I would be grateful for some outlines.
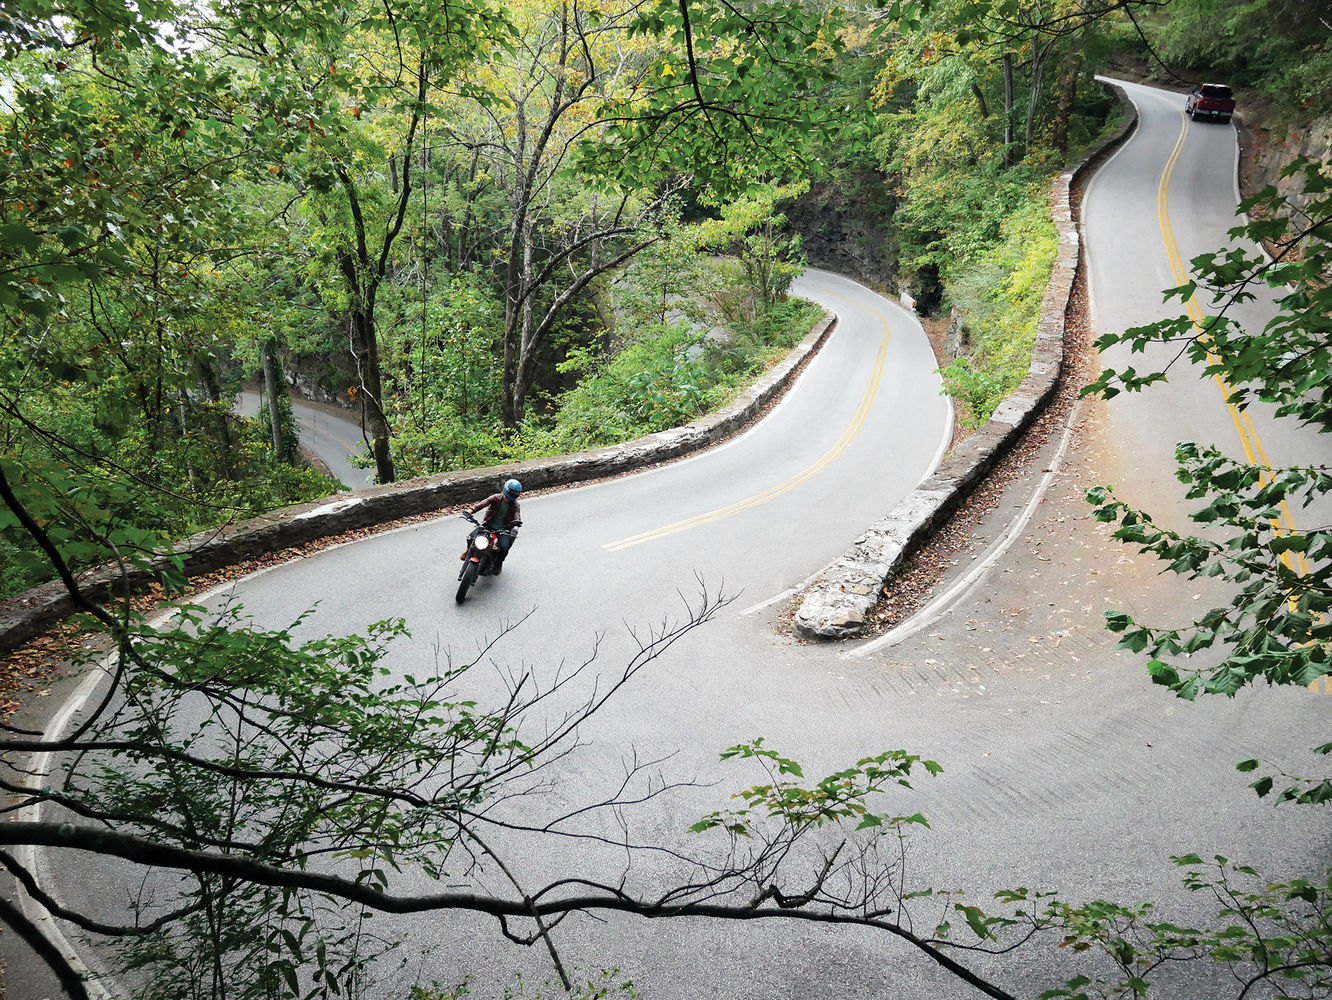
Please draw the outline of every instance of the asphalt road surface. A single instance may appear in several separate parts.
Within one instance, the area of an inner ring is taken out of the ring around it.
[[[1225,233],[1236,224],[1238,146],[1233,126],[1191,121],[1183,114],[1183,97],[1157,89],[1124,83],[1140,114],[1140,127],[1129,143],[1097,174],[1089,186],[1084,217],[1095,323],[1099,331],[1124,330],[1180,313],[1178,299],[1168,309],[1154,291],[1185,284],[1190,259],[1234,244]],[[1117,398],[1112,410],[1115,453],[1125,460],[1117,478],[1131,501],[1164,509],[1177,491],[1169,475],[1176,440],[1214,443],[1234,458],[1277,465],[1326,460],[1330,447],[1325,435],[1272,418],[1270,408],[1257,403],[1242,412],[1226,405],[1224,392],[1215,379],[1200,379],[1191,368],[1172,368],[1168,385]],[[1119,346],[1105,360],[1109,367],[1135,366],[1140,372],[1168,365],[1178,350],[1165,344],[1136,355]],[[1256,299],[1228,310],[1246,329],[1259,330],[1276,311],[1269,291],[1258,287]],[[1207,292],[1199,292],[1190,306],[1195,319],[1217,311]],[[1326,523],[1332,510],[1310,512],[1304,523]],[[1252,244],[1244,244],[1245,251],[1258,252]]]
[[[374,485],[374,470],[370,468],[359,468],[350,461],[350,456],[366,452],[365,442],[358,422],[350,416],[344,416],[329,407],[324,407],[293,397],[291,401],[294,415],[297,419],[300,444],[321,460],[335,477],[352,490]],[[244,390],[238,394],[236,412],[252,418],[257,415],[261,397],[258,392]]]
[[[599,485],[524,499],[525,527],[501,578],[483,580],[462,607],[451,599],[464,523],[447,519],[356,542],[237,582],[232,592],[265,624],[286,624],[319,599],[302,633],[356,630],[385,617],[406,616],[414,635],[393,647],[388,663],[399,672],[426,674],[449,649],[464,658],[507,620],[532,612],[472,674],[482,703],[503,693],[496,665],[526,665],[548,682],[563,663],[580,663],[601,634],[597,662],[610,672],[635,649],[624,625],[645,628],[673,613],[701,580],[736,597],[722,615],[676,644],[581,730],[582,749],[559,763],[553,791],[514,804],[528,821],[596,795],[616,783],[628,759],[661,760],[660,774],[704,783],[649,802],[630,817],[638,841],[682,844],[688,824],[759,775],[720,767],[719,750],[758,736],[820,775],[881,749],[900,747],[940,760],[945,774],[901,793],[893,812],[925,812],[933,826],[913,836],[909,858],[919,884],[968,887],[968,901],[988,906],[986,890],[1021,885],[1063,889],[1070,898],[1152,899],[1163,919],[1198,919],[1168,858],[1173,852],[1225,853],[1278,873],[1316,875],[1332,854],[1332,832],[1317,814],[1258,802],[1233,762],[1256,755],[1296,773],[1316,773],[1304,748],[1324,740],[1332,696],[1300,691],[1248,691],[1235,698],[1183,703],[1147,683],[1140,658],[1114,651],[1099,611],[1110,605],[1182,617],[1198,607],[1191,585],[1160,577],[1090,523],[1079,494],[1089,482],[1121,481],[1137,500],[1171,504],[1169,452],[1185,426],[1212,440],[1236,424],[1181,375],[1145,399],[1077,412],[1065,452],[1054,437],[1037,465],[1055,478],[1027,521],[1020,518],[1033,482],[1009,492],[983,528],[1001,545],[989,570],[914,635],[894,644],[812,645],[793,642],[778,627],[784,594],[837,554],[935,466],[948,421],[926,339],[902,310],[839,278],[811,273],[798,290],[839,312],[839,328],[790,394],[765,421],[737,440],[687,461]],[[557,928],[563,961],[585,976],[616,967],[648,998],[972,997],[978,994],[882,933],[790,925],[732,926],[700,920],[665,922],[573,919]],[[1233,129],[1184,125],[1181,97],[1133,88],[1143,126],[1089,187],[1086,216],[1096,320],[1104,330],[1162,310],[1157,289],[1174,285],[1164,219],[1184,256],[1222,242],[1232,200],[1199,173],[1233,170]],[[433,915],[404,923],[409,941],[369,995],[400,998],[404,981],[471,982],[475,996],[499,996],[521,973],[530,984],[552,973],[543,950],[506,943],[492,921]],[[573,868],[613,878],[624,861],[571,843],[545,847],[503,843],[522,881]],[[1031,996],[1067,978],[1066,954],[1048,946],[977,964],[1010,991]],[[1187,968],[1163,996],[1211,998],[1217,983]],[[647,860],[630,877],[649,886],[660,872]],[[80,876],[60,859],[71,884],[97,884],[96,870]],[[1164,213],[1157,192],[1175,150]],[[408,872],[404,888],[424,892],[436,887]],[[1286,449],[1274,432],[1259,428],[1268,450]]]

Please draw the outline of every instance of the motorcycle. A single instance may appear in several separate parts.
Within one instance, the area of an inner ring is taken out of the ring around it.
[[[508,529],[486,529],[471,513],[464,513],[462,517],[476,526],[469,536],[458,577],[459,583],[455,598],[457,603],[463,603],[470,589],[480,576],[493,575],[499,562],[498,544],[500,536],[516,537],[516,532]]]

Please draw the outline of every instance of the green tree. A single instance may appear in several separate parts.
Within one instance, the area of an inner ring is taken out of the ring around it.
[[[744,297],[736,316],[751,322],[770,313],[779,302],[785,299],[791,282],[805,267],[800,238],[785,231],[786,218],[776,207],[783,201],[798,197],[809,189],[807,182],[785,185],[770,184],[759,186],[720,207],[720,219],[701,223],[698,239],[702,245],[734,259],[742,277]]]
[[[214,525],[240,512],[301,499],[328,487],[295,469],[275,467],[231,417],[227,365],[240,332],[254,320],[253,301],[229,298],[224,270],[255,251],[261,215],[232,199],[234,175],[264,156],[262,136],[248,135],[228,125],[240,93],[231,69],[177,50],[173,35],[129,13],[14,5],[5,40],[12,52],[0,106],[0,223],[6,235],[0,254],[0,457],[16,482],[45,483],[44,511],[65,521],[68,538],[81,537],[76,565],[105,560],[133,534],[137,544]],[[50,565],[8,518],[0,528],[17,572],[10,587],[39,582]],[[167,17],[168,10],[151,4],[141,14]]]
[[[315,225],[311,235],[318,256],[328,259],[339,281],[339,301],[358,378],[357,397],[364,409],[378,481],[391,483],[396,476],[390,446],[388,390],[383,379],[376,308],[379,294],[393,267],[393,252],[411,204],[424,127],[431,112],[432,86],[446,84],[482,53],[508,45],[510,27],[502,12],[484,3],[436,5],[411,3],[353,6],[341,15],[315,9],[296,18],[263,7],[223,8],[195,27],[229,61],[246,67],[248,84],[272,109],[261,117],[246,116],[240,123],[245,128],[261,127],[270,134],[275,156],[274,174],[294,185]]]

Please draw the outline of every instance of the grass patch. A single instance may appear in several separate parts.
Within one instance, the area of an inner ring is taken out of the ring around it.
[[[1049,215],[1045,183],[1028,188],[1022,201],[1001,222],[999,240],[985,252],[977,254],[971,266],[959,272],[946,286],[948,302],[963,334],[960,357],[941,370],[946,393],[962,402],[962,424],[972,430],[987,421],[1000,401],[1022,381],[1029,370],[1042,301],[1058,249],[1058,235]]]

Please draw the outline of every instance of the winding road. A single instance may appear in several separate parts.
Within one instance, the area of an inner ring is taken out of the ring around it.
[[[1187,435],[1285,458],[1328,460],[1328,445],[1228,411],[1217,387],[1181,373],[1150,393],[1074,411],[1066,440],[1055,434],[1039,466],[1053,470],[1047,494],[1019,521],[1033,483],[1019,483],[985,524],[998,546],[988,568],[909,638],[871,647],[796,644],[778,628],[786,597],[933,470],[948,440],[948,415],[928,343],[912,316],[848,280],[812,271],[796,290],[839,313],[837,330],[794,388],[763,422],[733,441],[688,460],[603,484],[523,499],[526,526],[501,579],[484,579],[463,607],[451,600],[463,523],[446,518],[353,543],[246,578],[227,588],[265,625],[286,625],[319,600],[302,634],[353,631],[386,617],[405,616],[414,636],[393,646],[388,663],[397,673],[428,674],[446,649],[465,656],[509,619],[532,612],[489,656],[552,677],[562,661],[581,662],[601,634],[597,661],[613,671],[636,648],[622,624],[644,628],[676,612],[700,579],[736,597],[716,620],[685,637],[581,730],[583,748],[560,764],[558,789],[530,809],[549,812],[613,786],[632,752],[669,776],[726,781],[717,752],[757,736],[805,764],[806,775],[825,773],[878,750],[900,747],[940,760],[945,774],[902,795],[901,813],[925,812],[933,827],[913,836],[912,866],[923,881],[970,888],[968,899],[985,906],[985,890],[1016,885],[1063,887],[1074,898],[1152,899],[1169,918],[1190,919],[1169,854],[1223,852],[1277,871],[1316,872],[1332,857],[1332,831],[1306,811],[1273,808],[1250,793],[1232,763],[1255,755],[1300,772],[1302,748],[1325,740],[1332,697],[1303,691],[1247,691],[1235,698],[1181,703],[1147,683],[1140,659],[1116,650],[1101,626],[1100,609],[1112,605],[1179,617],[1197,608],[1191,584],[1158,576],[1092,525],[1078,494],[1092,482],[1119,481],[1133,501],[1179,511],[1170,461],[1174,440]],[[614,966],[652,998],[972,997],[979,994],[881,934],[822,927],[579,919],[559,927],[563,960],[586,975]],[[1138,130],[1089,185],[1084,215],[1096,326],[1107,331],[1165,314],[1158,290],[1180,283],[1178,261],[1221,244],[1232,216],[1234,129],[1187,123],[1181,96],[1129,85],[1142,119]],[[472,982],[481,997],[552,973],[544,952],[505,943],[488,919],[434,916],[406,923],[405,969],[377,985],[374,997],[401,998],[401,981]],[[697,787],[648,803],[634,818],[637,839],[673,843],[697,816],[720,805],[721,788]],[[1032,995],[1059,982],[1062,957],[1045,948],[977,964],[1009,990]],[[535,852],[519,856],[519,877],[618,861]],[[1213,984],[1189,971],[1164,996],[1211,997]],[[474,670],[482,698],[500,693],[498,671]],[[407,873],[405,890],[428,891],[431,883]]]
[[[356,467],[349,458],[367,450],[359,424],[349,416],[334,411],[333,407],[322,406],[294,397],[291,401],[293,413],[297,420],[300,445],[321,460],[335,478],[351,489],[360,489],[374,484],[375,469]],[[260,393],[250,390],[242,390],[237,397],[236,412],[249,418],[257,415],[261,399]]]

